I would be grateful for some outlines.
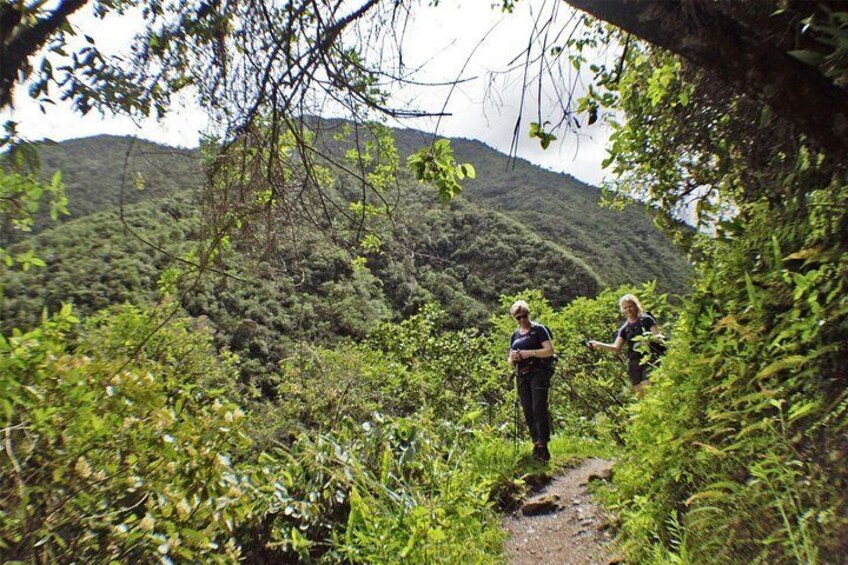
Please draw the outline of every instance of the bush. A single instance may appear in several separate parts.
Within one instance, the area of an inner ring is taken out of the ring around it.
[[[412,407],[412,389],[421,390],[424,376],[394,382],[403,392],[394,406],[386,398],[392,387],[379,388],[379,395],[338,412],[312,413],[321,432],[295,424],[295,412],[277,418],[287,442],[255,432],[268,426],[259,412],[244,414],[234,401],[241,399],[232,358],[216,356],[209,331],[201,322],[130,307],[98,316],[80,327],[68,307],[28,333],[17,332],[0,342],[6,454],[0,465],[0,545],[8,562],[180,562],[187,563],[350,562],[367,563],[496,562],[502,533],[490,497],[516,460],[515,453],[506,462],[479,454],[503,451],[504,443],[479,430],[480,411],[470,411],[457,424],[432,416],[435,409],[459,412],[473,395],[426,398],[422,406]],[[367,355],[369,348],[325,352],[325,385],[349,367],[351,380],[362,369],[371,367],[375,384],[386,366],[410,375],[422,368],[403,365],[399,351]],[[411,418],[372,415],[363,424],[350,420],[372,405],[411,411]],[[426,336],[432,329],[421,317],[392,335],[423,328]],[[262,437],[269,451],[259,452],[248,436]]]
[[[241,431],[242,412],[232,401],[226,383],[234,378],[227,360],[217,361],[208,334],[187,320],[176,320],[159,327],[164,320],[129,307],[115,315],[98,317],[73,341],[69,336],[77,321],[67,307],[28,333],[17,332],[0,342],[0,394],[4,410],[6,456],[0,465],[0,544],[6,560],[56,563],[116,561],[142,563],[171,559],[228,563],[236,559],[240,552],[233,536],[233,523],[251,515],[252,503],[233,464],[233,456],[246,448],[247,440]]]
[[[848,309],[845,304],[846,258],[844,234],[846,186],[837,178],[830,185],[799,198],[749,203],[742,212],[747,220],[724,226],[726,236],[708,243],[708,269],[705,265],[698,288],[685,308],[671,348],[647,398],[630,410],[633,423],[626,433],[627,454],[615,473],[625,531],[635,558],[644,560],[653,551],[686,552],[694,562],[844,562],[848,525],[845,491],[848,479],[842,459],[848,448],[844,432],[848,419],[845,336],[848,329]]]

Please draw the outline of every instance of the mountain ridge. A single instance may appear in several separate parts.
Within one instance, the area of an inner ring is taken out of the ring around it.
[[[619,211],[601,208],[601,190],[566,174],[547,170],[517,158],[510,170],[505,170],[508,157],[477,139],[451,138],[458,162],[471,162],[477,170],[477,179],[465,179],[462,196],[471,203],[503,213],[568,252],[591,269],[604,285],[636,284],[656,279],[660,290],[684,294],[691,269],[685,259],[654,226],[648,209],[636,202]],[[72,217],[80,217],[105,207],[118,205],[120,199],[114,187],[123,185],[122,198],[126,204],[199,186],[203,179],[198,149],[173,147],[141,139],[121,136],[100,135],[42,144],[43,172],[48,176],[56,168],[62,170],[68,189]],[[392,129],[398,153],[404,158],[432,139],[431,135],[412,129]],[[111,153],[121,155],[122,167],[104,167],[99,162]],[[130,182],[144,184],[144,191],[127,187]],[[630,230],[624,238],[619,232],[624,224]],[[143,174],[132,174],[138,169],[144,170]],[[94,186],[81,186],[94,181]]]

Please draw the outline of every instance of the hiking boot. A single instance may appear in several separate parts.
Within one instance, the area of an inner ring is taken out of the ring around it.
[[[551,457],[547,445],[548,444],[534,444],[533,451],[533,457],[538,460],[544,462],[549,462]]]

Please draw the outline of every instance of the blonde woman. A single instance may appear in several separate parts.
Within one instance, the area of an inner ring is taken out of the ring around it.
[[[519,326],[511,336],[508,360],[516,372],[518,394],[534,446],[533,456],[542,461],[550,461],[548,446],[550,436],[550,421],[548,403],[551,373],[551,364],[554,354],[551,333],[546,327],[531,321],[529,304],[522,300],[518,300],[510,307],[510,312]]]
[[[621,352],[626,343],[628,347],[627,355],[628,361],[628,375],[636,393],[640,396],[644,393],[644,389],[649,386],[648,373],[651,367],[643,358],[642,352],[636,347],[637,342],[633,339],[648,332],[659,338],[662,337],[656,320],[649,314],[645,312],[637,297],[632,294],[626,294],[619,299],[620,308],[627,318],[624,324],[617,330],[615,342],[611,343],[605,343],[594,340],[588,341],[588,346],[593,349],[599,348],[617,353]]]

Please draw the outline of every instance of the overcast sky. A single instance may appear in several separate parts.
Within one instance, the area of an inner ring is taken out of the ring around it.
[[[471,77],[477,78],[459,86],[447,101],[446,111],[452,114],[439,122],[439,133],[445,136],[478,139],[504,152],[509,150],[521,100],[520,74],[490,82],[492,72],[502,70],[526,47],[533,20],[532,2],[518,2],[515,14],[505,15],[490,7],[490,0],[467,0],[455,2],[444,1],[437,7],[419,6],[412,24],[407,31],[403,61],[412,68],[424,65],[417,80],[438,82]],[[31,139],[49,138],[57,141],[100,134],[132,135],[172,145],[195,147],[200,133],[209,126],[206,116],[184,96],[164,120],[135,123],[127,118],[103,117],[93,112],[83,117],[74,114],[70,108],[60,104],[49,108],[46,115],[26,95],[25,88],[18,88],[15,110],[2,112],[2,120],[12,119],[18,122],[21,133]],[[545,151],[527,135],[530,121],[536,121],[537,110],[531,101],[525,104],[517,155],[549,169],[570,174],[596,186],[604,176],[599,164],[605,155],[606,129],[598,125],[588,129],[579,139],[571,135],[555,142]],[[126,50],[132,37],[141,27],[141,21],[132,15],[99,20],[89,13],[72,15],[71,22],[79,31],[93,37],[102,52],[120,53]],[[408,87],[394,93],[396,105],[431,111],[440,111],[448,95],[447,89]],[[436,125],[434,121],[421,119],[395,124],[429,131]],[[536,100],[533,92],[527,99]]]

